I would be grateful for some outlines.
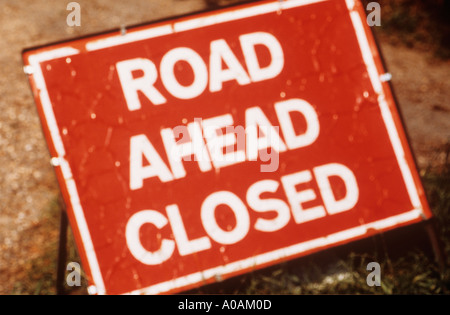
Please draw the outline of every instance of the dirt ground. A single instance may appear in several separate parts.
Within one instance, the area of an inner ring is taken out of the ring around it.
[[[26,261],[38,256],[42,244],[48,241],[48,236],[58,238],[58,230],[42,233],[39,222],[42,211],[58,198],[59,191],[49,159],[49,155],[26,76],[23,72],[21,57],[22,49],[128,25],[136,24],[199,10],[206,8],[206,0],[129,0],[125,1],[97,0],[78,0],[82,9],[82,27],[71,28],[66,25],[66,5],[71,1],[53,0],[0,0],[0,115],[0,294],[7,294],[11,292],[15,283],[23,277],[22,267]],[[450,62],[435,59],[430,53],[392,45],[382,40],[381,45],[389,69],[393,76],[393,83],[420,168],[443,163],[450,143]]]

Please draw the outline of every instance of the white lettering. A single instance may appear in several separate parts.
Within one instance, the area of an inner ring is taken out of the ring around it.
[[[142,92],[153,104],[158,105],[166,103],[166,99],[154,86],[158,75],[157,70],[153,62],[147,59],[139,58],[118,62],[116,66],[119,78],[127,104],[129,110],[134,111],[140,109],[141,105],[138,92]],[[132,74],[136,71],[143,71],[143,76],[135,78]]]
[[[246,199],[250,207],[257,212],[267,212],[272,211],[278,213],[275,218],[270,220],[266,219],[258,218],[254,226],[254,229],[265,232],[273,232],[281,229],[286,226],[290,219],[290,211],[288,205],[282,200],[273,198],[269,199],[261,199],[260,195],[265,192],[276,192],[279,186],[279,182],[272,180],[263,180],[255,183],[248,188]]]
[[[218,191],[208,196],[204,201],[201,207],[201,219],[204,227],[210,237],[215,241],[221,244],[235,244],[244,238],[248,233],[250,226],[250,218],[245,204],[233,193],[226,191]],[[236,219],[236,223],[235,227],[228,231],[223,230],[218,224],[215,215],[216,208],[220,205],[225,205],[229,207],[233,213]]]
[[[149,178],[156,176],[163,182],[173,181],[172,174],[153,146],[145,135],[137,135],[130,138],[130,189],[135,190],[143,187],[143,180]],[[146,166],[143,166],[143,155],[150,164]]]
[[[211,42],[210,67],[210,92],[216,92],[222,90],[222,83],[231,80],[236,80],[239,85],[245,85],[251,83],[250,79],[242,66],[229,47],[225,40],[221,39],[222,40],[216,40]],[[222,69],[222,60],[228,68],[229,69]]]
[[[292,174],[281,177],[281,180],[287,197],[290,204],[294,219],[296,223],[302,223],[320,218],[325,216],[326,214],[325,210],[322,206],[318,206],[307,209],[303,209],[302,203],[308,202],[316,199],[316,195],[312,189],[308,189],[301,191],[297,191],[296,186],[303,183],[307,183],[312,180],[312,176],[310,171],[306,170]]]
[[[175,248],[175,241],[164,239],[161,242],[161,246],[157,251],[151,252],[144,248],[140,240],[140,228],[145,224],[153,224],[156,228],[161,229],[169,222],[167,220],[163,215],[156,211],[152,210],[143,210],[133,215],[128,221],[126,228],[126,239],[127,245],[132,255],[140,262],[147,265],[159,265],[171,257]]]
[[[313,168],[313,171],[316,178],[323,201],[328,213],[331,214],[335,214],[352,209],[356,204],[359,198],[359,191],[355,176],[352,171],[343,165],[335,163],[332,163]],[[334,195],[329,179],[332,175],[342,179],[345,185],[346,191],[346,196],[337,201]]]
[[[247,34],[239,37],[249,73],[253,82],[257,82],[273,78],[280,74],[284,66],[284,56],[282,48],[277,39],[271,34],[263,32],[257,32],[253,33]],[[269,65],[261,69],[256,53],[255,48],[256,45],[262,45],[268,48],[271,57],[271,61]]]
[[[200,95],[205,89],[207,85],[208,79],[207,69],[202,58],[193,50],[189,48],[181,47],[170,50],[162,59],[160,67],[161,78],[166,89],[174,96],[180,99],[191,99]],[[188,63],[194,72],[194,80],[190,86],[184,86],[179,83],[175,75],[175,64],[180,61],[184,61]]]
[[[313,143],[317,138],[319,134],[319,124],[318,117],[313,107],[306,101],[299,99],[289,99],[291,100],[282,101],[275,104],[275,109],[278,117],[285,141],[289,149],[294,149],[307,146]],[[294,110],[302,114],[306,121],[307,125],[306,131],[303,134],[297,135],[294,128],[290,115]]]
[[[185,256],[194,253],[209,249],[211,248],[211,244],[209,238],[205,236],[193,240],[189,240],[177,205],[173,204],[166,207],[166,210],[174,237],[177,244],[178,250],[181,256]]]

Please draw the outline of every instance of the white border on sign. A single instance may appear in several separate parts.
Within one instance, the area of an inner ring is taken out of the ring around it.
[[[364,29],[360,16],[357,11],[354,10],[354,0],[346,0],[347,6],[350,11],[350,16],[355,29],[358,41],[362,54],[364,62],[368,71],[369,77],[375,92],[379,95],[378,98],[382,115],[384,121],[398,162],[406,185],[409,196],[414,208],[421,208],[421,205],[416,186],[415,186],[411,171],[408,166],[406,159],[404,150],[399,137],[394,121],[384,94],[380,78],[380,74],[378,73]]]
[[[379,95],[378,101],[383,119],[392,145],[412,204],[414,209],[401,214],[322,237],[290,246],[221,266],[202,271],[150,286],[146,288],[133,291],[127,294],[157,294],[203,282],[216,276],[232,273],[259,265],[291,257],[307,251],[335,244],[364,235],[370,229],[381,230],[418,219],[424,215],[417,189],[411,171],[406,160],[404,149],[401,142],[388,104],[385,97],[380,78],[368,41],[361,18],[358,12],[354,10],[354,0],[346,0],[350,16],[358,42],[374,91]],[[78,50],[71,47],[64,47],[29,56],[28,62],[38,90],[46,121],[57,153],[57,157],[52,157],[53,165],[61,167],[66,187],[70,196],[70,201],[80,233],[95,287],[89,289],[89,293],[106,294],[103,279],[89,230],[80,201],[76,185],[69,165],[65,157],[65,151],[64,147],[43,76],[40,63],[46,61],[79,54]],[[185,21],[151,28],[147,30],[132,31],[124,35],[116,35],[103,39],[90,41],[86,45],[86,51],[93,51],[170,34],[263,14],[316,3],[330,1],[328,0],[287,0],[268,3],[221,13],[216,15],[190,19]]]
[[[263,14],[305,5],[327,1],[329,0],[286,0],[277,2],[263,4],[252,7],[234,10],[217,14],[212,16],[194,18],[180,22],[176,22],[171,25],[158,26],[150,29],[131,32],[124,35],[117,35],[102,39],[89,42],[85,45],[87,51],[93,51],[113,47],[124,44],[141,40],[149,39],[157,37],[199,28],[250,17]]]
[[[73,178],[70,166],[65,157],[65,150],[56,120],[43,75],[40,63],[59,58],[67,57],[79,54],[79,50],[71,47],[65,47],[29,56],[28,60],[31,67],[31,72],[37,88],[39,91],[39,95],[43,110],[56,152],[57,156],[51,158],[52,165],[61,167],[61,171],[63,175],[67,190],[70,196],[70,201],[81,237],[86,255],[92,275],[96,293],[101,294],[105,294],[105,289],[102,275],[99,266],[98,261],[89,230],[80,201],[77,188]]]

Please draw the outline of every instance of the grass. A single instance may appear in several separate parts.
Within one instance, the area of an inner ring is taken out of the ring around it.
[[[347,258],[336,261],[327,266],[327,270],[320,266],[321,262],[314,259],[305,264],[300,264],[296,270],[286,272],[283,267],[265,275],[255,273],[250,279],[248,284],[233,293],[246,294],[450,294],[450,279],[448,273],[441,273],[438,265],[433,262],[431,258],[420,251],[411,251],[406,255],[395,260],[387,259],[381,260],[372,258],[372,254],[360,254],[350,253]],[[381,266],[381,286],[367,286],[366,279],[369,273],[366,269],[367,264],[372,261],[379,261]]]

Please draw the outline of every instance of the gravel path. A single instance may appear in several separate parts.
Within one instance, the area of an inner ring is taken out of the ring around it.
[[[10,293],[14,283],[20,276],[20,267],[26,261],[39,254],[39,245],[47,240],[39,230],[40,212],[58,197],[58,188],[54,174],[49,162],[49,156],[27,79],[22,70],[21,51],[26,48],[128,25],[135,24],[204,9],[206,0],[129,0],[125,1],[97,0],[78,0],[82,8],[82,27],[71,28],[66,25],[66,4],[71,1],[54,0],[0,0],[0,93],[0,290],[0,294]],[[430,55],[404,48],[382,44],[390,70],[394,77],[393,81],[419,163],[423,167],[431,163],[442,163],[444,156],[434,153],[441,148],[450,142],[450,90],[449,86],[450,62],[430,61]],[[57,238],[57,231],[52,231],[51,235]]]
[[[411,140],[414,153],[420,168],[424,168],[430,165],[441,165],[445,163],[446,155],[450,149],[450,61],[443,61],[434,59],[431,53],[418,52],[405,47],[394,46],[382,43],[382,50],[386,60],[388,70],[393,74],[393,85],[405,122],[407,131]]]

